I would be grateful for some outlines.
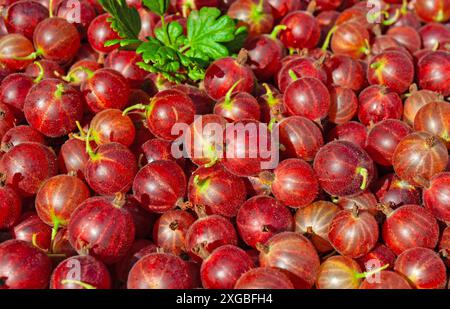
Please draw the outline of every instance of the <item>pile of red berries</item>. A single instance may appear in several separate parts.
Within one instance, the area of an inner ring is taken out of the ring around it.
[[[450,0],[383,0],[373,7],[373,1],[334,0],[171,0],[166,11],[156,5],[146,6],[139,0],[121,0],[127,16],[140,18],[140,31],[134,40],[123,44],[125,23],[117,18],[103,0],[1,0],[0,37],[0,289],[39,288],[65,289],[154,288],[180,289],[193,288],[226,289],[358,288],[369,289],[447,288],[450,266]],[[217,46],[204,46],[204,55],[188,44],[173,54],[174,41],[159,49],[148,49],[144,54],[132,46],[136,42],[155,42],[169,28],[169,36],[191,39],[194,32],[190,16],[207,7],[219,8],[212,10],[248,35],[236,48],[224,47],[231,39],[209,35]],[[246,134],[244,139],[226,139],[219,146],[205,129],[209,124],[224,131],[249,124],[267,128]],[[265,165],[269,160],[254,141],[267,143],[279,159],[274,166]],[[211,48],[230,54],[210,59]],[[174,127],[183,123],[188,130],[174,134]],[[180,62],[172,62],[162,71],[162,61],[180,58]],[[178,156],[173,149],[183,146]],[[196,68],[196,76],[186,70]]]

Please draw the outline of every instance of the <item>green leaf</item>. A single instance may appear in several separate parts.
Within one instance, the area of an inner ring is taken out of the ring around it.
[[[103,7],[111,16],[109,20],[111,23],[111,28],[117,32],[121,38],[130,39],[138,39],[139,33],[141,29],[141,21],[138,12],[135,8],[128,7],[125,0],[98,0]]]
[[[166,12],[168,8],[170,1],[171,0],[143,0],[143,4],[152,11],[157,14],[161,16],[163,16]]]
[[[231,54],[235,54],[239,52],[248,36],[248,31],[247,27],[243,26],[236,29],[235,33],[235,37],[232,41],[224,43],[224,44],[227,48]]]
[[[154,31],[156,39],[168,46],[172,47],[174,49],[179,49],[180,45],[185,41],[185,37],[183,35],[183,29],[181,25],[177,22],[171,22],[171,23],[162,27],[158,28],[157,27]]]
[[[216,59],[228,56],[230,51],[221,43],[229,42],[235,39],[235,23],[230,17],[225,15],[220,17],[221,13],[219,9],[215,8],[204,7],[199,11],[192,11],[187,20],[187,40],[185,49],[187,50],[185,54],[190,57],[202,59],[206,61],[210,59]]]

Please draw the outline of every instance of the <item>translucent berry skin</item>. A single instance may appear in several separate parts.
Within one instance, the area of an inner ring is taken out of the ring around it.
[[[304,207],[316,199],[319,191],[319,183],[316,175],[312,167],[308,163],[301,159],[288,159],[281,162],[274,171],[274,180],[272,183],[272,192],[277,199],[289,207],[298,208]]]
[[[27,94],[34,84],[33,80],[28,76],[22,73],[14,73],[7,76],[2,82],[0,88],[0,101],[12,109],[11,110],[16,118],[20,121],[24,118],[23,112],[23,108]]]
[[[450,221],[450,202],[449,204],[450,196],[450,172],[445,172],[437,174],[432,178],[431,178],[429,186],[423,189],[423,201],[426,208],[429,209],[436,218],[442,221]]]
[[[364,89],[359,95],[359,102],[360,104],[358,113],[358,117],[361,123],[368,126],[371,122],[376,123],[386,119],[400,119],[403,112],[403,107],[402,102],[398,94],[389,90],[383,86],[373,85]]]
[[[387,119],[378,123],[370,129],[367,140],[367,144],[365,149],[374,161],[379,164],[386,166],[392,166],[392,157],[396,147],[403,138],[412,132],[412,129],[403,122],[392,119]]]
[[[450,53],[445,51],[435,51],[437,52],[432,52],[420,59],[418,65],[419,69],[418,76],[419,80],[419,84],[421,88],[430,90],[435,91],[440,93],[446,97],[450,95],[450,80],[447,78],[450,74]]]
[[[246,195],[245,185],[243,180],[225,170],[221,164],[217,164],[211,167],[200,167],[191,175],[188,186],[188,193],[189,201],[195,204],[200,204],[206,206],[212,213],[221,215],[227,217],[235,217],[242,203],[245,201]]]
[[[283,119],[277,124],[279,132],[279,140],[281,145],[280,154],[283,158],[300,158],[306,161],[312,161],[320,147],[322,147],[324,142],[322,133],[318,125],[311,120],[307,118],[299,116],[291,116]]]
[[[357,112],[358,106],[358,99],[356,95],[353,90],[347,88],[339,87],[332,87],[330,90],[330,103],[331,101],[328,117],[330,121],[336,124],[341,124],[349,122],[353,118]]]
[[[20,197],[11,186],[5,185],[0,187],[0,229],[8,229],[12,227],[16,224],[20,217],[22,209],[22,202]]]
[[[226,245],[218,248],[211,253],[202,263],[200,273],[202,284],[203,287],[209,289],[229,289],[233,288],[236,282],[242,274],[254,267],[253,262],[246,252],[240,248],[232,245]],[[227,276],[223,278],[223,272],[227,272]]]
[[[229,89],[237,82],[240,80],[242,81],[236,86],[235,91],[241,91],[251,93],[253,89],[255,80],[252,70],[248,67],[239,63],[233,58],[228,57],[217,60],[210,65],[206,71],[204,81],[205,89],[209,96],[215,100],[218,100],[226,95]]]
[[[0,277],[5,279],[0,286],[0,289],[43,289],[47,288],[52,270],[52,262],[46,254],[32,245],[20,240],[9,240],[0,244]]]
[[[450,148],[450,103],[443,101],[439,101],[435,102],[431,102],[425,105],[419,109],[414,119],[414,129],[417,131],[424,131],[432,134],[439,137],[443,140],[449,150]]]
[[[382,228],[382,236],[385,243],[395,254],[399,254],[410,248],[419,247],[433,248],[438,244],[439,230],[438,223],[431,213],[426,209],[417,205],[404,205],[387,214],[387,218]]]
[[[39,249],[44,250],[49,250],[51,247],[51,242],[52,228],[41,220],[38,216],[32,213],[28,212],[23,214],[21,218],[11,231],[11,233],[14,239],[21,240],[31,244]],[[56,243],[56,236],[54,241]]]
[[[284,25],[288,28],[280,33],[280,39],[287,48],[292,48],[296,49],[309,48],[307,49],[313,48],[317,45],[320,38],[320,28],[318,23],[314,16],[307,12],[299,11],[291,12],[281,20],[280,24]]]
[[[359,288],[362,289],[412,289],[412,288],[408,281],[401,275],[395,272],[383,270],[379,274],[380,278],[379,282],[370,281],[366,279],[362,282]]]
[[[37,25],[43,20],[48,17],[48,10],[44,6],[37,2],[31,1],[20,1],[14,3],[7,8],[5,19],[5,25],[8,30],[8,33],[18,33],[23,35],[29,39],[33,39],[33,33]]]
[[[89,127],[93,129],[91,135],[97,145],[105,144],[111,142],[117,142],[128,147],[134,142],[136,132],[133,122],[127,115],[123,115],[121,110],[115,109],[106,109],[96,114],[92,119]]]
[[[129,274],[127,284],[127,289],[185,289],[192,288],[192,280],[189,274],[187,263],[180,258],[174,255],[165,253],[152,253],[143,257],[134,265]]]
[[[362,279],[356,277],[356,273],[357,274],[361,273],[361,269],[356,261],[348,257],[344,256],[332,256],[324,261],[321,265],[317,276],[316,283],[316,287],[319,289],[356,289],[360,286]]]
[[[319,258],[314,247],[306,237],[294,232],[282,232],[271,237],[261,248],[259,259],[261,267],[275,267],[282,270],[289,277],[295,288],[299,289],[312,287],[317,276],[320,264]]]
[[[445,288],[447,278],[445,265],[437,253],[427,248],[417,247],[406,250],[398,256],[394,266],[395,271],[405,276],[414,287],[418,289],[441,289]]]
[[[415,4],[414,8],[419,18],[426,22],[444,22],[450,20],[450,5],[448,1],[442,0],[433,1],[427,0],[418,0]]]
[[[448,155],[446,146],[439,138],[425,132],[414,132],[402,139],[397,146],[393,156],[392,162],[396,173],[399,177],[413,185],[420,186],[424,184],[422,179],[429,180],[434,175],[445,170],[448,160]]]
[[[133,182],[133,191],[134,195],[144,208],[152,211],[161,213],[174,208],[177,202],[182,198],[183,198],[186,191],[186,177],[183,171],[179,165],[172,161],[153,161],[142,168],[136,175]]]
[[[368,79],[370,84],[376,84],[385,85],[390,89],[400,94],[405,92],[411,84],[414,78],[414,67],[412,62],[407,55],[401,52],[393,51],[386,51],[374,57],[368,65]]]
[[[284,94],[283,101],[288,113],[292,115],[303,116],[313,121],[317,121],[327,116],[330,108],[330,95],[328,90],[322,82],[316,78],[304,77],[292,82],[287,88]]]
[[[33,39],[34,45],[38,53],[41,53],[45,59],[54,61],[61,64],[65,64],[72,60],[80,47],[80,35],[75,26],[64,19],[55,17],[53,18],[47,18],[38,24],[34,32]]]
[[[135,235],[135,228],[131,214],[124,209],[119,207],[111,197],[93,197],[84,201],[74,212],[71,217],[68,227],[70,243],[79,254],[88,254],[107,264],[111,264],[119,261],[129,250],[133,243]]]
[[[424,106],[428,103],[441,100],[438,93],[433,91],[427,90],[420,90],[416,91],[412,91],[409,96],[404,102],[403,117],[403,121],[405,121],[408,125],[413,126],[414,124],[415,117],[418,111]]]
[[[365,126],[359,122],[354,121],[350,121],[339,125],[329,131],[327,138],[328,141],[338,140],[351,142],[355,144],[364,149],[367,143],[368,130],[366,126]]]
[[[294,231],[294,220],[288,208],[280,202],[273,198],[268,196],[259,195],[251,198],[244,203],[240,208],[236,218],[236,221],[239,233],[245,243],[252,247],[256,248],[257,243],[261,243],[264,244],[269,238],[278,233],[286,231]]]
[[[56,79],[46,79],[32,87],[29,92],[24,103],[24,112],[27,122],[34,128],[46,136],[51,137],[59,137],[67,134],[73,131],[76,127],[76,121],[82,120],[84,109],[84,104],[81,93],[74,88]]]
[[[101,195],[113,195],[117,193],[126,193],[130,188],[133,182],[133,179],[138,169],[136,159],[133,153],[126,147],[121,144],[113,142],[101,145],[96,149],[95,153],[86,163],[84,173],[86,180],[91,188],[97,193]],[[120,177],[113,177],[116,175],[120,175]]]
[[[103,263],[91,256],[74,256],[76,257],[71,257],[65,260],[58,265],[53,272],[50,282],[50,289],[84,289],[83,284],[88,284],[89,288],[102,289],[110,289],[112,284],[111,277],[107,268]],[[74,265],[80,266],[80,277],[74,280],[70,270],[73,269]]]
[[[13,71],[18,71],[23,69],[27,67],[32,61],[31,59],[22,60],[18,60],[17,57],[25,57],[34,52],[34,48],[32,43],[24,36],[20,34],[8,34],[0,38],[0,62],[6,66],[9,69]]]
[[[340,25],[332,37],[331,42],[331,50],[336,54],[342,54],[350,57],[354,59],[359,59],[365,56],[367,46],[366,45],[370,39],[370,35],[368,31],[358,23],[354,22],[347,22]]]
[[[90,110],[96,113],[105,109],[111,108],[122,109],[127,105],[130,92],[129,84],[125,78],[119,73],[111,69],[100,69],[95,71],[93,76],[86,81],[81,87],[84,96],[87,104]]]
[[[294,289],[293,285],[287,276],[281,271],[275,268],[265,267],[257,267],[259,268],[254,268],[244,273],[237,281],[234,287],[234,289]]]
[[[56,157],[53,151],[49,148],[39,143],[27,142],[15,146],[2,157],[0,167],[2,173],[6,175],[6,183],[11,185],[21,196],[33,196],[37,191],[44,180],[56,175],[58,170]]]
[[[332,246],[341,254],[353,258],[359,258],[370,252],[370,251],[375,245],[378,239],[378,225],[373,215],[363,211],[357,214],[353,213],[353,211],[343,210],[336,215],[332,221],[329,228],[328,237]]]
[[[320,185],[325,191],[331,195],[340,196],[356,195],[364,191],[370,184],[375,174],[375,168],[372,160],[366,152],[358,146],[350,142],[344,141],[333,141],[322,147],[317,154],[314,163],[314,170],[318,176]],[[366,177],[363,173],[367,173]]]
[[[88,40],[93,49],[101,53],[108,53],[118,48],[118,44],[110,46],[104,46],[105,42],[116,39],[120,39],[119,35],[112,29],[109,20],[108,22],[109,14],[103,14],[96,17],[89,25],[87,32]]]

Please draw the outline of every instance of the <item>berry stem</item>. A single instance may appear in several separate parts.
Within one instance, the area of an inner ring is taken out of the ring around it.
[[[367,188],[368,180],[368,170],[366,168],[362,167],[357,167],[356,172],[357,174],[361,175],[363,179],[361,185],[360,184],[360,189],[365,190]]]
[[[61,284],[75,284],[79,285],[85,289],[95,289],[97,288],[89,284],[78,280],[69,279],[65,279],[61,281]]]
[[[384,266],[377,268],[373,270],[367,272],[359,273],[355,274],[355,278],[360,279],[366,278],[371,276],[375,274],[384,270],[389,267],[389,264],[385,264]]]
[[[400,10],[398,9],[396,9],[394,16],[389,19],[383,21],[382,24],[386,26],[389,26],[393,24],[397,21],[400,16]]]
[[[241,79],[239,80],[233,84],[227,92],[224,99],[224,108],[226,109],[231,107],[231,97],[235,89],[243,79]]]
[[[53,0],[49,0],[49,17],[52,18],[54,16],[53,11]]]
[[[37,77],[33,80],[34,83],[38,83],[43,79],[44,75],[44,70],[42,65],[39,61],[35,61],[34,64],[38,67],[39,71],[39,73]]]
[[[63,83],[59,83],[58,85],[57,83],[56,89],[54,93],[54,95],[56,99],[60,99],[64,93],[65,89],[64,85]]]
[[[112,203],[113,207],[120,209],[121,208],[125,205],[126,199],[125,194],[124,194],[121,192],[116,192],[115,195],[114,199]]]
[[[123,111],[122,115],[125,116],[131,111],[136,110],[143,110],[147,109],[147,105],[146,105],[139,103],[140,104],[133,105],[127,108]]]
[[[294,81],[298,80],[298,77],[295,72],[291,69],[288,71],[289,76],[292,78],[293,82]]]
[[[332,35],[335,33],[338,28],[338,26],[333,26],[329,31],[321,48],[324,51],[328,50],[329,44],[330,44]]]
[[[277,27],[276,25],[270,35],[270,37],[274,40],[276,40],[280,32],[286,30],[287,28],[287,26],[283,25],[277,25]]]
[[[206,248],[207,243],[205,242],[195,245],[192,249],[192,252],[199,256],[204,260],[207,259],[210,254]]]
[[[90,140],[92,132],[92,128],[90,127],[86,135],[85,146],[86,144],[86,152],[92,160],[94,160],[98,159],[98,154],[95,153],[92,148],[90,142]]]
[[[260,252],[265,253],[263,254],[268,254],[270,249],[268,248],[270,247],[261,243],[257,243],[256,245],[256,249]]]

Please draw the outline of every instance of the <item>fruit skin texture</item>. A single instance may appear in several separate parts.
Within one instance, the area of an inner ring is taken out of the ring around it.
[[[24,116],[23,115],[23,107],[27,94],[34,84],[33,79],[29,77],[22,73],[14,73],[9,75],[1,82],[0,91],[0,99],[2,103],[6,104],[10,108],[14,115],[17,119],[22,120]]]
[[[75,26],[64,19],[55,17],[51,18],[48,18],[39,23],[35,29],[33,37],[34,45],[36,49],[45,59],[54,61],[61,64],[68,63],[76,54],[80,46],[80,35]]]
[[[388,210],[386,220],[382,228],[382,236],[385,243],[394,253],[398,255],[408,249],[418,247],[434,248],[438,244],[439,231],[439,227],[436,220],[429,211],[417,205],[405,205],[393,210]]]
[[[22,70],[28,66],[32,61],[31,59],[23,60],[17,60],[16,57],[25,57],[34,52],[34,48],[32,43],[25,36],[18,34],[8,34],[0,38],[0,62],[6,66],[9,69],[13,71]]]
[[[222,165],[217,164],[212,167],[200,167],[191,175],[188,186],[188,194],[189,200],[194,204],[200,204],[209,208],[212,213],[221,215],[227,217],[235,217],[242,203],[245,201],[246,193],[244,181],[241,178],[234,175],[225,170]]]
[[[320,263],[316,250],[307,238],[295,232],[284,232],[275,235],[268,240],[263,246],[259,246],[260,254],[259,258],[260,266],[265,267],[275,267],[283,271],[289,277],[295,288],[299,289],[304,288],[312,288],[319,269]]]
[[[351,211],[345,210],[339,212],[332,221],[329,227],[328,237],[331,244],[340,254],[353,258],[359,258],[370,252],[370,251],[375,245],[378,239],[378,225],[374,217],[369,213],[364,211],[360,212],[356,209]]]
[[[410,96],[404,101],[403,119],[408,125],[413,126],[414,124],[415,117],[418,111],[424,106],[429,103],[436,101],[440,101],[440,96],[438,93],[428,90],[414,90],[410,92]]]
[[[324,261],[321,265],[317,276],[316,283],[316,287],[319,289],[357,289],[360,285],[362,279],[357,277],[357,274],[361,273],[361,269],[357,262],[350,258],[345,256],[332,256]]]
[[[314,201],[318,194],[319,190],[319,183],[316,175],[312,167],[306,162],[301,159],[288,159],[281,162],[274,171],[274,180],[272,183],[271,187],[273,195],[280,201],[289,207],[298,208],[304,207]]]
[[[233,289],[294,289],[294,287],[287,275],[286,275],[281,271],[275,268],[265,267],[257,267],[259,268],[254,268],[244,273],[237,281]]]
[[[127,286],[128,289],[187,289],[192,287],[192,280],[189,274],[187,263],[180,258],[174,255],[165,253],[151,253],[140,259],[131,269],[128,277]]]
[[[432,52],[420,59],[418,66],[419,70],[418,74],[419,84],[421,88],[430,90],[435,91],[440,93],[446,97],[450,95],[450,81],[448,77],[450,74],[450,53],[445,51],[435,51],[437,52]]]
[[[254,265],[251,259],[244,250],[238,247],[230,245],[226,245],[218,248],[211,253],[202,263],[200,273],[202,284],[203,287],[209,289],[229,289],[233,288],[236,282],[242,274],[254,267]]]
[[[154,212],[162,213],[175,207],[176,203],[183,197],[186,191],[186,177],[183,171],[179,165],[172,161],[161,161],[153,161],[142,168],[136,175],[133,182],[133,191],[134,195],[144,208]]]
[[[442,221],[450,221],[450,172],[445,172],[437,174],[432,178],[431,178],[429,186],[423,189],[423,201],[426,208],[438,219]]]
[[[283,101],[288,113],[292,115],[303,116],[313,121],[317,121],[327,116],[330,106],[330,96],[329,92],[323,83],[319,79],[308,77],[303,77],[291,83],[287,88],[284,94]]]
[[[414,67],[412,61],[403,53],[395,51],[386,51],[372,58],[368,70],[368,80],[370,84],[378,84],[387,86],[390,89],[400,94],[404,92],[408,89],[414,78]]]
[[[393,269],[394,264],[396,256],[391,249],[383,244],[378,243],[370,252],[357,260],[363,270],[370,271],[373,266],[375,262],[382,266],[389,265],[386,269]]]
[[[450,17],[450,5],[448,1],[442,0],[430,1],[432,0],[417,0],[414,7],[416,13],[424,22],[443,22],[447,21]]]
[[[301,49],[304,48],[314,48],[317,44],[320,38],[320,29],[319,25],[317,21],[311,13],[299,11],[291,12],[282,19],[280,23],[281,25],[285,25],[288,29],[281,31],[280,35],[280,39],[287,48]]]
[[[39,132],[33,128],[29,126],[25,125],[20,125],[12,128],[7,131],[3,136],[1,140],[1,150],[5,152],[9,151],[13,147],[19,144],[26,142],[34,142],[46,145],[46,141],[44,136]]]
[[[0,244],[0,278],[6,278],[6,280],[0,284],[0,289],[45,289],[48,285],[52,269],[52,263],[45,253],[24,241],[16,240],[9,240]]]
[[[291,158],[300,158],[307,161],[312,161],[320,147],[322,147],[324,142],[322,133],[318,126],[312,121],[307,118],[299,116],[291,116],[281,120],[276,126],[278,126],[279,140],[283,146],[279,153],[284,157]]]
[[[419,109],[414,119],[414,129],[417,131],[425,131],[432,134],[442,138],[446,145],[449,150],[450,146],[450,103],[443,101],[439,101],[437,102],[431,102],[425,105]]]
[[[219,247],[228,244],[233,245],[237,245],[237,237],[235,229],[228,219],[218,215],[213,215],[207,216],[203,213],[196,222],[191,225],[187,232],[185,242],[187,253],[197,261],[201,261],[200,256],[193,252],[193,248],[198,245],[201,244],[205,245],[205,249],[210,252]]]
[[[27,122],[34,128],[43,134],[49,137],[59,137],[68,134],[76,128],[76,121],[80,121],[83,115],[84,106],[81,94],[74,88],[56,79],[45,79],[31,88],[24,102],[24,112]]]
[[[366,279],[362,282],[359,288],[362,289],[410,289],[412,288],[406,279],[401,275],[395,272],[391,271],[384,271],[384,270],[379,273],[380,278],[378,282],[370,282]]]
[[[86,163],[84,173],[86,180],[91,188],[100,195],[112,195],[116,193],[126,193],[130,188],[137,170],[137,163],[134,154],[126,147],[118,143],[108,143],[99,146]],[[120,175],[120,177],[116,177],[116,175]]]
[[[259,195],[251,198],[242,205],[237,213],[236,222],[239,234],[246,244],[254,248],[260,243],[263,244],[274,235],[281,232],[290,231],[294,231],[294,220],[288,208],[276,199],[268,196]]]
[[[189,212],[181,210],[169,210],[161,215],[161,216],[155,223],[153,229],[153,239],[157,245],[157,246],[163,248],[167,252],[180,256],[182,253],[186,253],[185,242],[186,235],[189,228],[195,221],[195,219]]]
[[[132,216],[124,209],[120,208],[120,202],[107,197],[93,197],[86,200],[73,212],[68,226],[70,243],[79,254],[83,254],[88,253],[92,256],[107,264],[111,264],[120,260],[128,251],[131,247],[135,236],[135,229]]]
[[[375,168],[372,160],[365,151],[351,142],[343,141],[333,141],[322,147],[317,154],[314,163],[314,169],[318,177],[320,186],[330,195],[343,196],[355,195],[364,191],[370,184],[374,176]]]
[[[349,122],[339,125],[329,131],[327,138],[328,141],[339,140],[351,142],[355,144],[364,149],[366,147],[367,141],[368,130],[364,125],[359,122],[353,121],[349,121]]]
[[[355,91],[359,91],[365,85],[366,81],[366,73],[364,70],[362,65],[357,61],[348,56],[339,54],[333,56],[325,62],[328,74],[330,75],[330,79],[334,85],[342,87],[351,89]]]
[[[434,175],[445,170],[448,160],[448,156],[447,149],[442,141],[438,138],[426,132],[414,132],[401,140],[397,146],[393,156],[392,162],[396,173],[400,178],[407,181],[413,185],[421,185],[422,179],[429,180]]]
[[[32,39],[35,28],[41,21],[48,17],[48,10],[44,6],[37,2],[31,1],[20,1],[12,4],[7,8],[5,17],[5,25],[9,33],[18,33],[23,35],[29,39]]]
[[[22,209],[22,202],[20,197],[11,186],[7,185],[2,185],[0,188],[0,230],[12,228],[16,224],[20,217]]]
[[[44,251],[48,251],[51,247],[51,239],[52,231],[51,227],[46,224],[36,215],[28,212],[22,215],[19,223],[17,223],[11,231],[11,233],[14,239],[21,240],[31,244],[39,249]],[[56,237],[54,241],[56,242]]]
[[[89,126],[92,128],[92,136],[96,144],[99,145],[111,142],[117,142],[128,147],[134,142],[135,136],[135,128],[131,119],[127,115],[122,115],[122,111],[115,109],[106,109],[96,114],[92,119]]]
[[[398,256],[394,267],[395,271],[405,276],[412,284],[416,289],[441,289],[445,287],[447,278],[445,265],[437,253],[427,248],[417,247],[408,249]]]
[[[346,123],[352,119],[357,112],[358,106],[358,100],[355,93],[350,89],[337,86],[330,89],[330,93],[331,103],[328,117],[330,121],[336,124],[341,124]]]
[[[340,25],[332,37],[331,42],[331,47],[332,51],[336,54],[342,54],[350,57],[354,59],[358,59],[363,57],[367,52],[367,48],[366,43],[370,38],[369,32],[363,27],[359,24],[355,22],[350,21]]]
[[[57,175],[45,181],[40,187],[36,197],[35,204],[36,210],[41,220],[47,224],[56,227],[67,226],[71,215],[76,208],[91,195],[88,188],[78,177],[66,175]]]
[[[376,123],[386,119],[400,119],[403,112],[403,107],[402,102],[398,94],[387,89],[385,86],[373,85],[364,89],[359,96],[359,102],[360,104],[358,113],[358,117],[361,123],[368,126],[371,122]]]
[[[43,181],[57,174],[57,162],[56,157],[50,148],[38,143],[27,142],[18,145],[14,147],[1,158],[0,166],[1,172],[6,175],[6,183],[12,186],[21,196],[31,196],[35,194]]]
[[[340,210],[340,208],[331,202],[325,201],[317,201],[307,206],[299,209],[295,213],[295,231],[308,236],[310,240],[318,252],[321,253],[331,251],[333,248],[329,242],[328,233],[331,222]]]
[[[228,91],[237,81],[241,80],[241,82],[236,86],[235,91],[247,92],[249,93],[253,90],[255,79],[252,71],[249,67],[245,66],[246,56],[241,56],[245,58],[244,60],[229,57],[220,59],[213,62],[208,68],[205,73],[205,77],[204,81],[205,89],[209,96],[215,100],[218,100],[226,95]]]
[[[126,79],[119,73],[111,69],[98,69],[81,87],[81,88],[87,104],[90,110],[96,113],[109,108],[123,109],[127,105],[130,92],[129,85]]]
[[[85,142],[74,138],[70,139],[70,137],[61,147],[58,157],[58,160],[60,171],[68,173],[73,172],[81,179],[84,179],[84,172],[86,163],[89,159],[89,155],[86,153],[85,146]]]
[[[111,289],[111,280],[109,272],[105,265],[103,263],[91,256],[87,255],[88,256],[79,256],[71,257],[65,260],[58,265],[53,272],[51,277],[50,284],[50,289],[84,289],[83,283],[89,285],[89,288],[102,289]],[[79,267],[80,272],[78,278],[71,273],[75,267]]]
[[[411,128],[401,121],[392,119],[387,119],[378,123],[370,129],[367,139],[367,144],[365,149],[367,152],[375,162],[381,165],[388,166],[392,166],[392,157],[396,147],[401,140],[412,132]]]
[[[112,51],[117,48],[118,48],[118,44],[110,46],[104,46],[104,43],[109,40],[120,39],[119,35],[114,31],[111,28],[110,22],[106,21],[110,17],[109,14],[103,14],[96,17],[89,25],[87,32],[88,40],[93,49],[101,53],[108,53]]]

